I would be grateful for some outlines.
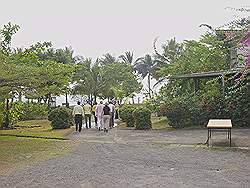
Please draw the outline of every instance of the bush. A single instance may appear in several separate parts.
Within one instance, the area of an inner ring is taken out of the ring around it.
[[[135,128],[138,129],[143,130],[147,129],[151,129],[152,128],[151,117],[151,112],[148,108],[144,107],[140,107],[136,108],[133,112],[133,115],[135,123]]]
[[[214,84],[213,87],[209,86],[209,81],[206,86],[206,90],[201,91],[196,93],[186,93],[184,95],[170,99],[160,106],[160,114],[168,117],[169,123],[172,127],[179,128],[197,125],[202,126],[206,126],[209,119],[231,119],[233,123],[233,126],[238,126],[245,127],[250,125],[249,123],[250,111],[249,112],[250,104],[250,99],[247,92],[246,80],[242,80],[236,84],[235,82],[226,82],[225,92],[220,91],[220,87]]]
[[[36,103],[28,103],[16,102],[12,104],[11,110],[19,114],[19,120],[26,120],[41,119],[45,119],[48,117],[48,113],[49,109],[48,105],[44,104]]]
[[[128,128],[129,127],[134,127],[134,123],[133,112],[135,109],[135,107],[131,105],[126,105],[122,106],[119,110],[119,113],[120,117],[122,120],[122,121],[126,122]]]
[[[158,114],[159,112],[159,102],[157,100],[153,99],[148,99],[142,102],[144,103],[140,106],[144,106],[148,108],[151,112],[151,113],[155,113]]]
[[[187,107],[183,101],[179,100],[176,99],[176,100],[171,101],[168,103],[161,107],[162,111],[162,114],[163,112],[165,116],[166,115],[169,121],[169,125],[175,128],[182,128],[189,125],[190,123],[188,119],[190,115],[189,109]]]
[[[71,110],[65,107],[60,107],[52,110],[49,114],[48,118],[51,122],[52,128],[55,129],[62,129],[69,128],[72,124],[72,119],[73,119],[71,114]]]

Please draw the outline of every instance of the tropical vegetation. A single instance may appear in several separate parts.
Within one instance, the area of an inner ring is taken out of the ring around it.
[[[51,42],[39,42],[27,48],[13,48],[11,44],[13,38],[20,28],[18,25],[10,23],[4,25],[0,32],[1,37],[0,42],[0,128],[7,128],[21,120],[47,118],[49,113],[53,108],[53,96],[65,95],[66,104],[68,108],[68,94],[85,96],[92,102],[96,102],[97,98],[102,99],[115,100],[121,103],[126,98],[131,98],[142,91],[142,79],[146,78],[146,98],[144,104],[150,111],[167,117],[171,126],[176,127],[183,127],[197,125],[205,125],[209,118],[231,118],[236,125],[243,126],[249,125],[249,56],[246,52],[249,47],[249,20],[244,18],[233,22],[225,27],[215,29],[207,24],[201,24],[200,27],[207,27],[208,31],[197,40],[186,40],[179,42],[174,38],[167,41],[162,46],[161,51],[156,48],[157,38],[154,42],[153,48],[155,53],[135,59],[133,52],[128,51],[115,58],[110,52],[95,60],[82,56],[74,56],[74,51],[70,46],[63,49],[55,49]],[[134,125],[132,111],[129,107],[125,107],[120,110],[122,119],[130,126]],[[164,83],[158,94],[154,92],[155,85],[152,85],[152,79],[157,79],[157,84]],[[208,73],[214,76],[203,76]]]

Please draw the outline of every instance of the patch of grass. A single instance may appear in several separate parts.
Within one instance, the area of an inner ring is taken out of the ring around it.
[[[168,125],[168,121],[166,117],[161,117],[153,116],[151,117],[152,125],[152,129],[157,130],[161,129],[165,129],[172,128],[172,127]]]
[[[120,120],[117,124],[117,128],[120,129],[125,129],[130,128],[132,127],[127,127],[127,124],[125,122],[121,121]]]
[[[0,130],[0,135],[10,135],[25,136],[44,137],[59,138],[63,138],[63,136],[71,132],[73,128],[73,127],[66,129],[61,129],[53,130],[51,126],[50,121],[46,120],[31,120],[27,121],[22,121],[17,123],[18,127],[19,126],[17,129],[7,130]],[[32,128],[25,128],[28,126],[35,126]]]
[[[45,160],[49,158],[64,154],[70,152],[73,148],[73,143],[70,141],[48,140],[49,139],[26,138],[15,137],[9,136],[1,136],[0,139],[0,175],[3,175],[10,171],[36,162]]]

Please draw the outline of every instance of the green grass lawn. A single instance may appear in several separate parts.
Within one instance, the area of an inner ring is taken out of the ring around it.
[[[156,130],[163,129],[170,129],[173,127],[169,126],[168,121],[166,117],[161,117],[153,116],[151,117],[152,125],[152,129]]]
[[[27,165],[42,161],[55,156],[62,155],[71,151],[74,147],[72,141],[62,140],[54,140],[48,139],[30,138],[18,137],[8,136],[0,136],[0,175],[3,175],[14,170]]]
[[[28,121],[22,121],[17,123],[18,127],[19,125],[20,127],[15,129],[9,130],[0,130],[0,135],[10,135],[25,136],[44,137],[59,138],[63,138],[63,136],[71,132],[73,128],[73,127],[66,129],[61,129],[53,130],[50,124],[50,121],[46,120],[30,120]],[[23,126],[39,126],[41,127],[27,128],[19,128]]]
[[[37,126],[33,128],[20,128],[9,130],[0,130],[0,175],[6,174],[6,173],[26,165],[32,164],[36,162],[45,160],[52,157],[64,154],[72,150],[74,145],[71,141],[67,140],[57,140],[63,138],[64,136],[72,131],[73,127],[68,129],[52,130],[49,120],[33,120],[29,121],[23,121],[16,124],[21,127],[28,126]],[[36,137],[43,137],[41,138],[28,138],[29,136]],[[58,138],[56,139],[43,139],[45,138]],[[16,135],[14,136],[6,136],[8,135]],[[17,137],[19,136],[25,136],[23,137]]]

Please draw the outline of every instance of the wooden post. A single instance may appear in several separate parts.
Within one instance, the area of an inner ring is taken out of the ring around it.
[[[194,88],[196,94],[199,89],[199,80],[194,78]]]

